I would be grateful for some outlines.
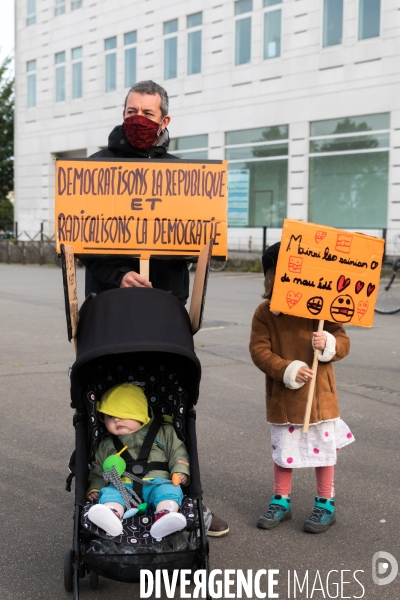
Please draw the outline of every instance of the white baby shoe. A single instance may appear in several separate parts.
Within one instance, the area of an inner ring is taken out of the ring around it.
[[[173,533],[181,530],[185,528],[187,523],[186,519],[181,513],[173,512],[160,512],[156,517],[155,521],[150,529],[150,533],[152,537],[157,538],[162,538]]]
[[[87,515],[89,520],[110,535],[114,537],[121,535],[123,528],[122,523],[116,512],[111,507],[100,504],[96,504],[90,508]]]

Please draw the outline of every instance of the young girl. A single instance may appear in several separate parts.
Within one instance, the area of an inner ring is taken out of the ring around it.
[[[290,495],[293,468],[315,467],[317,494],[311,517],[304,523],[304,530],[313,533],[325,532],[336,521],[334,495],[334,466],[337,461],[337,450],[353,441],[353,436],[346,424],[340,419],[333,367],[332,363],[345,357],[349,353],[350,341],[341,324],[325,321],[325,331],[316,334],[317,322],[313,320],[269,311],[280,242],[267,249],[262,258],[265,280],[265,300],[256,310],[253,318],[250,345],[251,357],[256,366],[266,374],[266,394],[267,420],[271,425],[271,438],[274,467],[274,494],[264,514],[258,519],[257,526],[264,529],[271,529],[278,526],[280,522],[292,518]],[[313,361],[314,348],[320,350],[315,389],[308,433],[302,433],[309,383],[314,373],[309,367]]]

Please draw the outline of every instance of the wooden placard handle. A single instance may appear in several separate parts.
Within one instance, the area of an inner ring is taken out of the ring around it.
[[[74,251],[72,246],[61,244],[61,259],[63,279],[65,304],[68,336],[69,341],[73,340],[74,344],[75,352],[77,355],[77,333],[79,318],[77,291],[76,275]]]
[[[149,282],[149,262],[151,262],[147,259],[140,259],[140,275],[141,275],[147,279]]]
[[[316,380],[317,371],[318,365],[318,357],[321,351],[318,349],[314,349],[314,356],[312,366],[313,376],[309,384],[309,388],[305,413],[303,425],[303,432],[306,433],[308,432],[310,416],[313,399]],[[318,333],[323,332],[324,320],[319,320],[318,327]]]

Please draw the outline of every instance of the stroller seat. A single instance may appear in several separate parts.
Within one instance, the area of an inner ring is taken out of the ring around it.
[[[90,426],[89,453],[89,462],[93,462],[100,439],[106,430],[103,422],[98,419],[96,404],[102,394],[115,385],[126,382],[134,383],[142,388],[154,413],[161,415],[167,420],[173,423],[178,436],[184,441],[185,412],[187,401],[187,394],[179,382],[173,361],[164,359],[159,362],[153,354],[152,359],[133,360],[131,354],[126,356],[122,355],[105,357],[100,360],[96,360],[87,367],[86,373],[88,388],[86,395],[86,403]],[[88,519],[86,514],[93,503],[88,501],[82,512],[81,523],[85,530],[95,536],[123,544],[141,545],[158,544],[157,540],[150,536],[149,531],[153,522],[154,516],[150,511],[144,515],[137,515],[123,521],[123,533],[116,538],[112,538]],[[190,530],[195,527],[196,511],[192,500],[185,496],[179,511],[185,516],[187,523],[185,530]],[[172,537],[177,534],[172,534],[166,537]]]
[[[117,537],[112,537],[92,523],[87,517],[88,511],[93,504],[90,501],[84,508],[82,512],[82,524],[85,530],[95,536],[108,540],[112,539],[114,543],[128,544],[138,546],[147,546],[153,544],[159,544],[159,541],[152,537],[149,532],[154,520],[154,514],[150,511],[143,515],[139,515],[123,520],[123,531],[121,535]],[[187,527],[182,531],[189,531],[194,530],[196,522],[196,510],[193,501],[189,498],[185,496],[179,511],[184,515],[187,521]],[[162,539],[165,540],[181,534],[180,530]]]

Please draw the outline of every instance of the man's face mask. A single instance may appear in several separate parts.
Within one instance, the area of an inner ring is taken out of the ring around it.
[[[133,115],[126,118],[123,123],[123,131],[129,142],[134,147],[140,149],[149,149],[157,140],[161,124],[153,121],[144,116],[138,115]]]

